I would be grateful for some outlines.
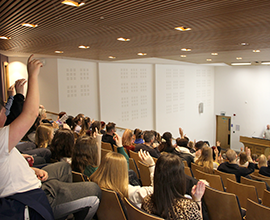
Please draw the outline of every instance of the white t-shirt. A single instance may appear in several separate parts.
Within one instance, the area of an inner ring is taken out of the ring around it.
[[[41,187],[41,182],[36,176],[34,170],[29,167],[28,163],[25,159],[15,147],[9,152],[8,148],[9,134],[9,126],[5,126],[7,127],[0,128],[0,198],[12,195],[16,193],[25,192],[31,190],[36,189]]]

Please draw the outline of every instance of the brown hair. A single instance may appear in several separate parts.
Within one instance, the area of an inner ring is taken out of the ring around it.
[[[196,160],[196,164],[198,164],[198,165],[203,167],[203,169],[205,172],[213,174],[214,173],[213,168],[213,163],[212,148],[208,147],[203,147],[201,153],[201,154],[197,161]]]
[[[52,125],[50,124],[44,123],[46,124],[42,124],[37,127],[35,135],[35,144],[36,144],[38,148],[47,148],[47,146],[51,143],[52,137],[51,139],[51,135],[54,131]]]
[[[127,197],[128,199],[128,186],[129,182],[128,177],[128,168],[126,158],[121,154],[113,152],[108,152],[102,160],[100,165],[96,171],[90,176],[90,180],[98,184],[100,188],[110,189],[115,191],[119,193],[121,197]]]
[[[130,129],[126,129],[123,134],[122,137],[122,142],[123,146],[128,146],[132,145],[132,140],[133,134],[131,130]]]

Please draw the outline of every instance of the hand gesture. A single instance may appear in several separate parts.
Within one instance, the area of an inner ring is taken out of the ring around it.
[[[27,81],[24,79],[20,79],[16,81],[15,84],[16,94],[20,93],[21,94],[23,95],[24,93],[24,86]]]
[[[219,141],[217,141],[216,144],[217,147],[220,147],[221,146],[221,142]]]
[[[139,156],[143,163],[147,164],[147,165],[151,166],[155,165],[155,163],[152,157],[151,156],[148,151],[144,151],[141,149],[138,153]]]
[[[215,147],[214,152],[216,156],[217,157],[219,153],[218,149],[219,148]]]
[[[93,133],[93,137],[96,138],[98,133],[99,133],[97,127],[95,127],[95,131]]]
[[[30,155],[26,154],[22,154],[23,157],[27,160],[30,165],[30,163],[33,164],[34,162],[34,158]]]
[[[47,180],[48,178],[48,173],[44,170],[43,170],[36,168],[31,168],[34,170],[37,177],[37,178],[43,182]]]
[[[7,91],[9,97],[10,96],[15,96],[14,84],[10,86]]]
[[[184,136],[183,130],[180,126],[179,129],[179,133],[181,138],[185,137]]]
[[[247,157],[250,157],[251,156],[251,152],[250,148],[246,147],[246,153]]]
[[[40,67],[44,66],[43,65],[39,60],[33,59],[32,60],[33,56],[33,53],[28,59],[27,63],[28,77],[37,76],[38,76],[40,69]]]
[[[116,142],[117,147],[122,147],[122,139],[117,133],[113,133],[115,134],[114,139]]]
[[[191,192],[193,198],[196,202],[201,201],[201,199],[204,194],[205,190],[205,186],[204,182],[200,181],[196,184],[198,185],[194,185],[191,191]]]

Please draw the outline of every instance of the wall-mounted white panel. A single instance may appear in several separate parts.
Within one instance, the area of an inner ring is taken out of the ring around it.
[[[269,84],[270,80],[270,66],[253,66],[251,67],[215,67],[215,114],[220,114],[221,111],[225,111],[227,116],[231,116],[233,125],[231,135],[231,142],[232,140],[231,148],[238,150],[243,146],[239,141],[239,136],[246,136],[250,137],[253,136],[262,137],[262,134],[267,124],[270,124],[270,116],[269,112],[270,106],[270,88]]]
[[[59,101],[59,111],[65,111],[69,114],[75,116],[79,113],[82,113],[88,116],[92,119],[99,119],[98,88],[97,65],[96,63],[92,62],[79,61],[75,60],[58,59],[58,63]]]
[[[114,122],[118,125],[116,126],[134,129],[138,127],[142,129],[153,129],[154,121],[154,109],[153,76],[153,66],[149,64],[132,64],[110,63],[99,63],[100,91],[100,98],[101,120]]]
[[[190,139],[203,140],[207,140],[214,145],[214,139],[215,135],[214,126],[215,121],[214,112],[214,68],[196,65],[164,65],[156,64],[156,73],[155,77],[156,81],[156,130],[162,134],[163,132],[170,131],[175,138],[179,136],[178,128],[182,127]],[[203,113],[199,114],[198,106],[202,101],[204,108]]]

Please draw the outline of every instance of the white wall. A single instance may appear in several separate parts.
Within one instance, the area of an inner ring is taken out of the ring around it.
[[[215,106],[215,114],[219,115],[221,111],[226,111],[226,115],[232,117],[232,123],[233,125],[231,135],[231,149],[239,150],[242,145],[239,141],[239,136],[256,136],[261,137],[262,133],[265,128],[266,124],[270,124],[270,115],[269,111],[270,107],[270,66],[253,66],[251,67],[215,67],[215,96],[214,100]],[[240,125],[240,130],[236,131],[236,125]],[[232,115],[236,113],[236,117]]]

